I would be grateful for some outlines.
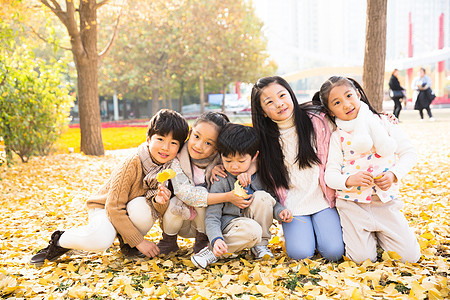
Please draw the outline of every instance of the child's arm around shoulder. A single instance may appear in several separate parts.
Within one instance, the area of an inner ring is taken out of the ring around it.
[[[176,173],[175,177],[171,179],[174,190],[174,194],[183,202],[187,205],[195,207],[207,207],[207,202],[208,192],[206,188],[202,186],[195,186],[184,173],[181,167],[180,162],[178,158],[174,158],[172,162],[171,167]]]

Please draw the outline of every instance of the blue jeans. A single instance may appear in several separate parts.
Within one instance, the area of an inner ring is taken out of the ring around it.
[[[311,215],[301,216],[295,216],[291,223],[282,223],[285,239],[285,247],[288,256],[294,259],[302,259],[314,256],[316,247],[321,255],[328,260],[333,261],[338,261],[344,254],[344,245],[342,236],[342,232],[339,215],[336,208],[328,208]]]

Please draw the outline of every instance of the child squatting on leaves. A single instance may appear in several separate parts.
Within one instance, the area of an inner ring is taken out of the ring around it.
[[[227,253],[234,253],[249,247],[257,259],[268,255],[273,258],[272,252],[267,247],[271,234],[269,229],[274,218],[284,222],[289,222],[293,219],[291,213],[286,209],[268,193],[264,191],[264,187],[259,178],[258,172],[252,175],[248,174],[252,164],[255,167],[258,154],[259,142],[256,132],[252,127],[228,123],[221,132],[218,139],[218,148],[227,174],[226,178],[222,177],[211,185],[210,193],[221,193],[233,191],[237,180],[246,187],[247,195],[243,195],[243,199],[253,198],[251,203],[247,208],[242,209],[230,202],[211,205],[207,207],[205,221],[206,233],[211,244],[192,256],[191,260],[195,266],[202,268],[217,261],[219,257]]]
[[[111,246],[116,236],[119,238],[121,251],[126,256],[141,256],[153,257],[159,254],[158,246],[144,238],[157,219],[163,215],[169,203],[171,192],[167,187],[158,183],[156,177],[158,173],[170,167],[172,161],[176,156],[186,140],[189,128],[187,122],[179,113],[166,109],[162,109],[150,119],[147,131],[146,142],[142,143],[137,149],[130,151],[130,155],[120,163],[112,173],[110,178],[96,193],[89,197],[86,204],[89,210],[89,225],[69,229],[65,231],[58,230],[53,233],[47,247],[39,251],[31,258],[30,263],[38,265],[43,263],[47,260],[53,261],[72,249],[90,251],[103,251]]]
[[[375,262],[377,258],[377,242],[386,251],[394,251],[402,257],[402,262],[417,262],[421,255],[419,245],[413,231],[409,227],[406,219],[400,210],[404,204],[399,198],[398,181],[410,171],[417,159],[416,151],[407,136],[399,126],[388,121],[387,117],[379,114],[373,109],[360,85],[351,78],[332,76],[324,83],[314,97],[314,101],[320,101],[334,120],[337,126],[331,137],[325,175],[326,184],[336,190],[336,206],[340,215],[346,256],[356,262],[362,262],[368,259]]]

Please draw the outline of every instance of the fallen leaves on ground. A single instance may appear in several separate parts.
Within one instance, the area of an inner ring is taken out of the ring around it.
[[[419,162],[403,180],[401,197],[405,203],[404,212],[411,226],[415,231],[422,249],[422,257],[417,264],[399,263],[397,253],[380,252],[379,259],[375,264],[369,261],[359,264],[346,260],[339,263],[329,263],[318,257],[297,261],[289,259],[283,251],[283,240],[280,236],[280,227],[275,224],[272,228],[274,235],[269,246],[275,254],[275,258],[260,261],[254,260],[248,251],[241,252],[238,257],[223,259],[204,270],[195,268],[190,260],[192,240],[179,238],[180,251],[167,257],[138,260],[127,260],[120,253],[117,240],[111,248],[102,253],[91,253],[75,251],[56,262],[37,267],[28,264],[31,255],[46,245],[53,230],[83,225],[87,223],[87,212],[84,207],[85,198],[106,181],[117,162],[127,156],[127,150],[111,151],[103,157],[92,157],[79,154],[63,154],[32,159],[28,164],[19,164],[9,169],[0,169],[0,237],[0,298],[45,299],[241,299],[371,299],[445,299],[450,297],[448,281],[450,273],[449,266],[450,247],[449,216],[449,141],[448,130],[435,130],[449,125],[449,121],[433,123],[412,122],[401,125],[413,139],[419,153]],[[157,224],[146,237],[156,243],[160,238],[161,231]]]

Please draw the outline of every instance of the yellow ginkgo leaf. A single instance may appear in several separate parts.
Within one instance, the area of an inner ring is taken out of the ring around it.
[[[363,299],[360,292],[358,288],[355,288],[352,293],[351,298],[353,300],[358,300]]]
[[[233,189],[234,194],[238,196],[243,198],[247,198],[249,196],[239,182],[237,179],[234,185],[234,191]]]
[[[167,169],[157,174],[156,179],[158,182],[162,183],[166,181],[167,180],[174,178],[176,176],[176,172],[171,169]]]

